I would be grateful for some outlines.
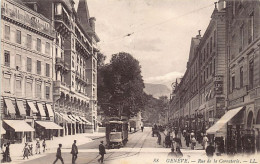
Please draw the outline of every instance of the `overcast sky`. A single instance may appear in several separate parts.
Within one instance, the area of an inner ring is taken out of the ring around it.
[[[101,40],[99,44],[100,49],[107,57],[109,61],[112,54],[117,53],[122,51],[130,53],[136,58],[138,59],[142,67],[142,74],[145,82],[160,84],[166,84],[170,86],[171,82],[175,81],[175,78],[183,75],[186,69],[186,63],[188,59],[191,37],[198,35],[198,30],[202,30],[202,34],[204,33],[210,20],[210,17],[214,9],[214,0],[88,0],[88,4],[90,16],[96,18],[96,32]],[[129,36],[125,36],[128,34],[132,34]]]

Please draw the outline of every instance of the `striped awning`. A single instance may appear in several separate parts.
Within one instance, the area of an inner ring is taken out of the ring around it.
[[[46,104],[47,109],[49,114],[49,117],[54,117],[54,114],[52,108],[50,104]]]
[[[20,113],[20,115],[25,115],[26,117],[26,111],[24,107],[23,101],[17,101],[17,105]]]
[[[33,102],[27,102],[30,108],[33,113],[38,113],[38,111],[35,106]]]
[[[4,99],[5,103],[7,107],[8,113],[11,114],[16,114],[15,108],[12,102],[12,100],[8,99]]]
[[[41,103],[37,103],[38,108],[41,116],[44,117],[46,117],[46,114],[42,104]]]

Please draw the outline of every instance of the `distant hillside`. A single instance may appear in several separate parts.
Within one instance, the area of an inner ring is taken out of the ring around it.
[[[161,96],[165,96],[169,97],[171,92],[171,91],[166,85],[160,84],[155,84],[145,83],[144,93],[145,91],[145,93],[153,95],[153,97],[158,98]]]

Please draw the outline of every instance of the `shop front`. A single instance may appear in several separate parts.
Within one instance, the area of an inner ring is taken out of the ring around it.
[[[58,125],[51,121],[35,121],[36,123],[35,128],[37,129],[36,133],[36,137],[40,139],[45,139],[49,140],[53,139],[53,135],[54,136],[58,137],[58,131],[63,129],[62,127]]]
[[[6,133],[4,137],[10,141],[8,142],[15,143],[19,143],[30,142],[32,141],[32,137],[31,132],[32,132],[36,131],[28,124],[23,120],[3,120],[3,127],[6,131]]]

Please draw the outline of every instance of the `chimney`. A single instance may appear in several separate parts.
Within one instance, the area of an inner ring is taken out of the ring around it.
[[[90,25],[93,31],[95,32],[95,24],[96,18],[95,17],[91,17],[89,20]]]
[[[219,0],[218,3],[218,11],[220,11],[226,8],[226,1],[224,0]]]

